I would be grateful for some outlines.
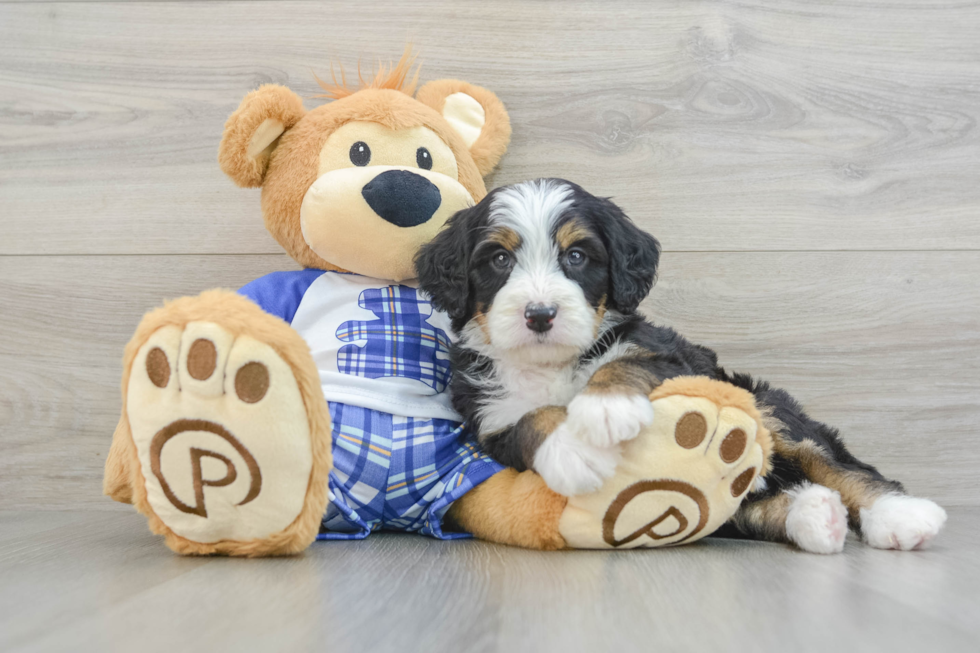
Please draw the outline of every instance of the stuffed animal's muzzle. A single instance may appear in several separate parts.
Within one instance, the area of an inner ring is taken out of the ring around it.
[[[393,166],[366,166],[334,170],[320,176],[305,193],[301,208],[301,225],[304,238],[311,249],[322,258],[350,271],[374,277],[399,281],[416,277],[413,260],[419,248],[431,240],[452,214],[475,203],[463,186],[447,175],[422,169]]]

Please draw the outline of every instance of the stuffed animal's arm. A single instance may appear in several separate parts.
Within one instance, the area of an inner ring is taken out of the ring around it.
[[[250,299],[261,307],[265,312],[280,318],[291,324],[294,316],[306,292],[315,280],[324,274],[324,270],[310,269],[300,271],[280,272],[273,272],[253,281],[239,289],[238,293]]]

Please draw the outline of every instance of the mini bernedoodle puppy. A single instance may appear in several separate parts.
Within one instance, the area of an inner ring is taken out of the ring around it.
[[[615,204],[565,180],[544,179],[496,189],[474,207],[458,212],[416,259],[420,285],[436,308],[449,313],[457,337],[451,353],[453,405],[475,431],[484,450],[502,463],[520,470],[533,469],[558,493],[570,496],[595,490],[616,471],[620,442],[632,438],[654,419],[648,394],[666,378],[697,374],[732,383],[750,391],[774,425],[775,446],[772,472],[758,482],[722,534],[777,541],[791,541],[804,550],[829,554],[843,549],[846,521],[870,546],[905,550],[922,547],[938,533],[947,518],[943,509],[931,501],[906,495],[901,486],[847,452],[836,429],[811,419],[789,394],[742,374],[727,374],[711,349],[691,343],[672,329],[647,322],[636,310],[654,283],[660,251],[658,240],[637,228]]]

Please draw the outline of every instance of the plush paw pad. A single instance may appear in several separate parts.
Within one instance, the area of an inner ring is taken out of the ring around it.
[[[875,548],[901,550],[905,551],[926,548],[943,527],[947,517],[946,512],[939,506],[930,500],[898,494],[891,494],[880,497],[871,507],[860,511],[862,536],[866,543]]]
[[[770,436],[746,410],[755,411],[748,396],[743,399],[744,408],[721,404],[710,397],[719,396],[718,382],[704,380],[704,396],[671,395],[652,401],[653,421],[635,437],[621,443],[622,457],[614,475],[592,494],[572,497],[561,520],[560,530],[570,546],[584,548],[628,548],[642,546],[660,546],[692,541],[709,534],[730,517],[753,485],[764,464],[763,448],[759,441]]]
[[[826,487],[818,485],[808,485],[789,493],[792,501],[786,520],[786,530],[788,538],[802,550],[813,553],[826,554],[838,553],[842,551],[848,529],[846,509],[841,500],[839,493]]]
[[[302,511],[313,462],[310,429],[302,397],[291,368],[271,347],[248,336],[235,337],[216,323],[193,321],[184,327],[170,326],[156,330],[140,350],[131,368],[127,396],[127,411],[150,506],[159,518],[176,534],[198,543],[263,538],[287,528]]]
[[[618,447],[596,447],[580,439],[566,421],[557,428],[541,445],[535,455],[534,468],[550,488],[559,494],[571,496],[597,491],[606,479],[613,476],[620,458],[620,453]]]
[[[654,412],[649,398],[641,394],[597,393],[583,392],[574,398],[568,406],[567,424],[585,442],[596,447],[611,447],[621,442],[635,438],[641,430],[653,422]]]

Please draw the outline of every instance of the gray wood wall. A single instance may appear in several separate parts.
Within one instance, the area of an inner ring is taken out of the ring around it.
[[[661,280],[644,307],[650,315],[717,349],[729,367],[757,373],[799,396],[815,416],[840,427],[854,451],[917,492],[949,504],[979,504],[980,413],[980,3],[958,1],[744,2],[454,2],[434,0],[413,3],[321,2],[0,3],[0,508],[113,508],[101,494],[101,470],[119,408],[120,351],[143,313],[164,299],[216,287],[237,287],[266,272],[297,267],[262,228],[258,192],[239,190],[217,170],[216,150],[224,120],[246,92],[267,81],[286,84],[307,98],[318,92],[312,73],[328,74],[330,60],[347,66],[398,57],[408,40],[420,48],[424,79],[458,76],[496,91],[512,113],[514,143],[490,183],[497,185],[539,176],[563,176],[617,200],[665,245]]]

